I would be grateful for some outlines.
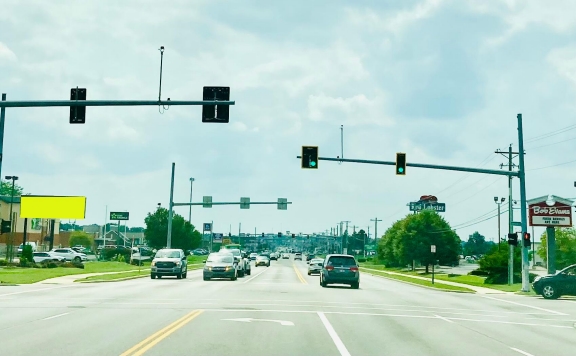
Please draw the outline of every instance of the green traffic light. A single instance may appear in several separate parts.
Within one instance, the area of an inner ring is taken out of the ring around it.
[[[310,161],[309,165],[312,167],[315,167],[316,166],[316,162],[314,161]]]
[[[404,169],[401,167],[399,167],[398,170],[399,173],[403,173]]]

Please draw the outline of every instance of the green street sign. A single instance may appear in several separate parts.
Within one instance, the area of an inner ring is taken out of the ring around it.
[[[110,212],[110,220],[116,221],[121,220],[129,220],[129,212]]]
[[[240,200],[240,208],[243,209],[249,209],[250,207],[250,198],[248,197],[242,197]]]
[[[212,196],[203,196],[203,207],[206,208],[212,208]]]

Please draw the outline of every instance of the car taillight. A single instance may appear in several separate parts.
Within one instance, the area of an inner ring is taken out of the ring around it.
[[[358,267],[354,266],[355,267],[350,267],[350,271],[354,272],[358,272]]]
[[[334,270],[334,267],[332,266],[328,266],[327,265],[326,270],[330,271]]]

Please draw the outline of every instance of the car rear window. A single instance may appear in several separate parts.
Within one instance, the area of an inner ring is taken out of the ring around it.
[[[334,266],[337,267],[343,267],[356,266],[356,262],[354,258],[352,257],[336,256],[334,256],[329,258],[328,265]]]

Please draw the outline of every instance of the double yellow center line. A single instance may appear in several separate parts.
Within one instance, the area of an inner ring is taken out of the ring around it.
[[[142,341],[133,347],[121,354],[120,356],[139,356],[144,354],[144,353],[174,332],[179,329],[192,320],[201,314],[204,310],[194,310],[183,317],[165,327]]]
[[[299,280],[304,284],[308,284],[307,282],[300,272],[297,268],[296,265],[293,265],[293,267]]]

